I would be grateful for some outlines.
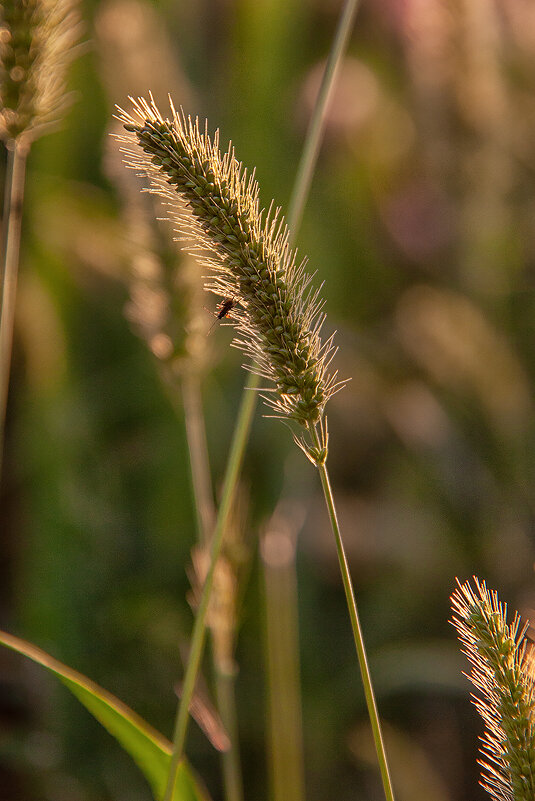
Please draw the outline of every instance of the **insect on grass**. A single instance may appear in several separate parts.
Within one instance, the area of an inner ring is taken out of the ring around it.
[[[224,298],[218,306],[215,313],[216,318],[207,333],[207,337],[210,334],[217,322],[227,317],[229,313],[234,306],[236,302],[234,298]]]

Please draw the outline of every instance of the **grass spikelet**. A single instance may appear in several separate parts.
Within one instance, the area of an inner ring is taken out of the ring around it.
[[[0,8],[0,137],[6,141],[14,140],[24,135],[32,139],[36,137],[43,125],[54,121],[66,105],[65,86],[65,72],[74,55],[74,46],[79,36],[80,28],[75,0],[6,0]]]
[[[474,697],[474,703],[485,724],[485,731],[481,741],[482,785],[493,798],[502,801],[532,801],[535,797],[535,681],[533,671],[533,658],[524,638],[526,626],[522,627],[520,617],[516,612],[511,624],[507,624],[507,606],[499,602],[496,592],[487,590],[486,584],[474,579],[475,589],[469,583],[459,584],[452,596],[453,624],[457,630],[460,641],[472,667],[470,678],[479,694]]]
[[[323,343],[319,334],[325,319],[318,290],[311,288],[311,278],[289,245],[287,228],[279,209],[260,210],[257,181],[237,160],[231,145],[222,156],[217,131],[212,140],[206,130],[201,130],[198,121],[176,112],[171,103],[171,118],[164,118],[153,101],[135,100],[132,114],[122,111],[120,119],[128,133],[121,139],[129,146],[125,150],[128,166],[148,174],[153,190],[165,197],[178,230],[188,242],[188,248],[210,271],[205,288],[233,302],[230,317],[238,333],[234,343],[250,357],[252,363],[246,366],[273,384],[265,390],[264,398],[277,417],[291,419],[306,427],[314,426],[321,421],[327,401],[344,384],[327,370],[334,353],[332,336]],[[185,201],[188,211],[176,200],[177,196]]]

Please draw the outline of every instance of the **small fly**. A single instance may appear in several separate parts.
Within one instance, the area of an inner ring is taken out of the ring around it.
[[[231,298],[224,298],[221,302],[217,308],[216,318],[214,322],[206,334],[209,335],[216,323],[226,317],[234,306],[235,304],[235,299]]]

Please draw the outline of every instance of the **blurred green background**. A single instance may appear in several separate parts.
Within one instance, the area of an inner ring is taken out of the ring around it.
[[[453,580],[477,574],[527,617],[535,606],[534,563],[535,199],[535,10],[529,0],[377,0],[363,3],[343,66],[298,244],[325,285],[329,330],[338,329],[336,367],[353,381],[329,403],[330,464],[382,717],[389,735],[393,774],[400,800],[466,801],[483,798],[476,762],[479,725],[448,616]],[[163,109],[166,92],[234,143],[238,157],[257,171],[263,204],[287,204],[306,127],[342,3],[335,0],[172,0],[83,2],[86,45],[69,73],[74,102],[60,129],[35,143],[29,161],[13,366],[1,497],[0,590],[2,627],[31,640],[109,689],[170,736],[176,701],[173,688],[183,672],[179,654],[191,631],[187,568],[196,537],[183,421],[159,376],[156,361],[123,314],[128,299],[129,251],[120,198],[104,163],[116,146],[109,136],[114,103],[153,90]],[[287,429],[258,410],[244,470],[241,514],[249,561],[240,614],[237,691],[246,799],[267,800],[264,590],[257,538],[282,496],[294,499],[300,520],[297,561],[307,792],[308,801],[382,798],[367,735],[365,709],[334,547],[315,472],[294,446]],[[0,800],[5,801],[142,801],[150,792],[129,759],[73,699],[38,668],[0,652]],[[216,327],[209,338],[210,364],[202,383],[214,484],[220,483],[245,374],[227,327]],[[218,755],[193,726],[188,751],[216,801],[221,798]]]

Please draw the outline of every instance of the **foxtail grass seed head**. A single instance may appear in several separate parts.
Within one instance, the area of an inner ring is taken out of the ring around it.
[[[252,362],[246,367],[271,382],[272,386],[264,388],[264,399],[278,418],[294,420],[306,428],[321,422],[327,400],[344,385],[327,369],[335,352],[331,336],[323,343],[319,334],[325,319],[318,290],[313,289],[303,261],[298,263],[296,252],[290,248],[288,231],[279,209],[260,210],[258,183],[236,159],[232,145],[221,155],[218,132],[211,138],[198,122],[171,107],[171,118],[164,118],[153,101],[134,100],[132,114],[120,110],[120,118],[127,133],[122,138],[128,166],[148,174],[153,191],[164,195],[178,231],[188,242],[188,248],[210,272],[204,288],[234,302],[228,316],[238,332],[234,344],[246,353]],[[177,196],[186,203],[187,214],[182,203],[177,203]]]
[[[56,121],[66,106],[65,79],[66,68],[74,56],[74,46],[81,33],[76,0],[5,0],[0,7],[0,136],[5,142],[16,140],[23,136],[30,140],[36,137],[45,124]]]
[[[521,627],[520,616],[516,613],[511,624],[507,624],[507,606],[499,602],[496,592],[487,590],[486,584],[474,577],[474,587],[469,583],[459,583],[452,596],[453,623],[472,668],[470,678],[479,694],[473,697],[475,705],[485,724],[485,731],[481,741],[482,785],[494,799],[502,801],[534,801],[535,793],[535,685],[533,657],[524,637],[526,626]]]

